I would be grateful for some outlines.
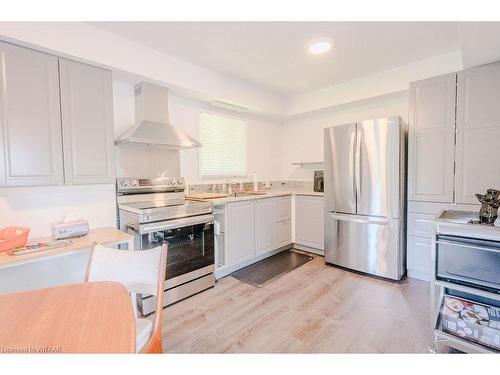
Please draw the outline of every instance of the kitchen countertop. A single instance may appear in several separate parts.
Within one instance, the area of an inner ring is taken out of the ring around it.
[[[113,227],[104,227],[90,230],[86,236],[70,239],[72,243],[64,247],[16,256],[7,254],[6,252],[0,252],[0,268],[3,268],[39,260],[66,255],[90,249],[93,243],[96,242],[108,246],[127,243],[131,243],[134,237]],[[52,237],[45,237],[41,238],[28,239],[28,243],[53,241]]]
[[[283,196],[294,195],[298,195],[315,196],[324,197],[324,192],[304,191],[288,191],[284,190],[282,191],[270,191],[263,194],[259,194],[243,196],[235,197],[228,197],[209,199],[202,199],[205,201],[213,202],[214,205],[219,204],[223,204],[233,202],[262,199]],[[185,198],[189,199],[189,195]],[[195,200],[200,200],[199,198]]]
[[[478,212],[468,211],[444,210],[434,219],[436,226],[436,234],[442,234],[490,240],[496,241],[500,241],[500,223],[498,219],[494,225],[478,224],[468,224],[469,220],[474,219],[478,219]]]

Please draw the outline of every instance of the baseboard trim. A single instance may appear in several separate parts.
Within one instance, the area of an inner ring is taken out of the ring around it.
[[[322,250],[314,248],[307,246],[297,244],[293,244],[293,248],[296,249],[312,253],[317,255],[324,256],[324,250]]]

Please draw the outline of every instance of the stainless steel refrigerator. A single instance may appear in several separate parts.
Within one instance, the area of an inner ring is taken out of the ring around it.
[[[382,277],[398,280],[405,274],[405,243],[404,239],[405,227],[404,213],[405,189],[405,173],[404,132],[401,128],[398,116],[343,125],[324,129],[324,159],[325,163],[324,176],[325,206],[325,262]]]

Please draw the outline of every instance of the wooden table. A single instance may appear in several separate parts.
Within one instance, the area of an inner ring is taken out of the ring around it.
[[[24,292],[0,295],[0,353],[18,352],[28,353],[135,353],[135,320],[129,293],[122,284],[114,282],[90,282],[28,291]]]

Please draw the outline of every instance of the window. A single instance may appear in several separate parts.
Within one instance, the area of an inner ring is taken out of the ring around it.
[[[200,115],[199,134],[199,140],[202,145],[200,152],[200,177],[205,178],[243,176],[247,176],[247,126],[246,122],[235,118],[202,112]]]

